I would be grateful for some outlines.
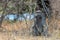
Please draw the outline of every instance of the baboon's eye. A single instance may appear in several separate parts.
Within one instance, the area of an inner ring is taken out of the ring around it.
[[[37,18],[42,19],[41,15],[37,15],[40,17]]]

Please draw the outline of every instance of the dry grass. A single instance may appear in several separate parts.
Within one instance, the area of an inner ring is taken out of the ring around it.
[[[33,21],[27,21],[27,23],[26,25],[26,21],[18,21],[14,23],[10,23],[6,21],[3,21],[2,26],[4,28],[7,30],[12,31],[13,30],[17,30],[15,31],[22,29],[26,29],[30,28],[33,23]]]
[[[33,23],[32,21],[28,21],[28,23],[27,21],[28,25],[26,25],[25,20],[24,22],[20,22],[22,23],[18,22],[12,24],[5,22],[3,22],[3,26],[2,24],[3,28],[5,28],[5,30],[10,30],[8,31],[0,31],[0,40],[60,40],[60,31],[59,33],[60,29],[59,31],[60,25],[60,21],[56,21],[58,26],[57,25],[57,29],[55,29],[51,26],[55,26],[54,25],[50,25],[51,27],[49,27],[50,35],[53,35],[48,37],[40,36],[32,36],[29,29]],[[53,21],[50,22],[55,23]],[[19,31],[16,31],[17,30]],[[52,32],[51,33],[51,31],[52,31]]]
[[[35,37],[31,36],[23,36],[17,35],[11,32],[5,32],[1,33],[0,31],[0,40],[60,40],[60,36],[58,37],[59,36],[55,34],[54,36],[50,37],[38,36]]]

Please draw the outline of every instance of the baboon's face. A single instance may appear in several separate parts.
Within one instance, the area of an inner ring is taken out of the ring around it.
[[[39,15],[37,16],[36,17],[37,22],[38,21],[42,21],[42,17]]]

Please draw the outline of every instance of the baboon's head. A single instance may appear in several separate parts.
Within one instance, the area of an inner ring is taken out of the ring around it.
[[[41,15],[37,15],[36,18],[37,21],[41,21],[42,19]]]

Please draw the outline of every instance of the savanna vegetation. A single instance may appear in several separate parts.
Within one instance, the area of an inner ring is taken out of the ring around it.
[[[0,0],[0,39],[3,40],[60,40],[60,18],[59,20],[60,16],[60,11],[58,10],[60,10],[59,6],[60,7],[59,3],[60,5],[60,1],[58,0]]]

